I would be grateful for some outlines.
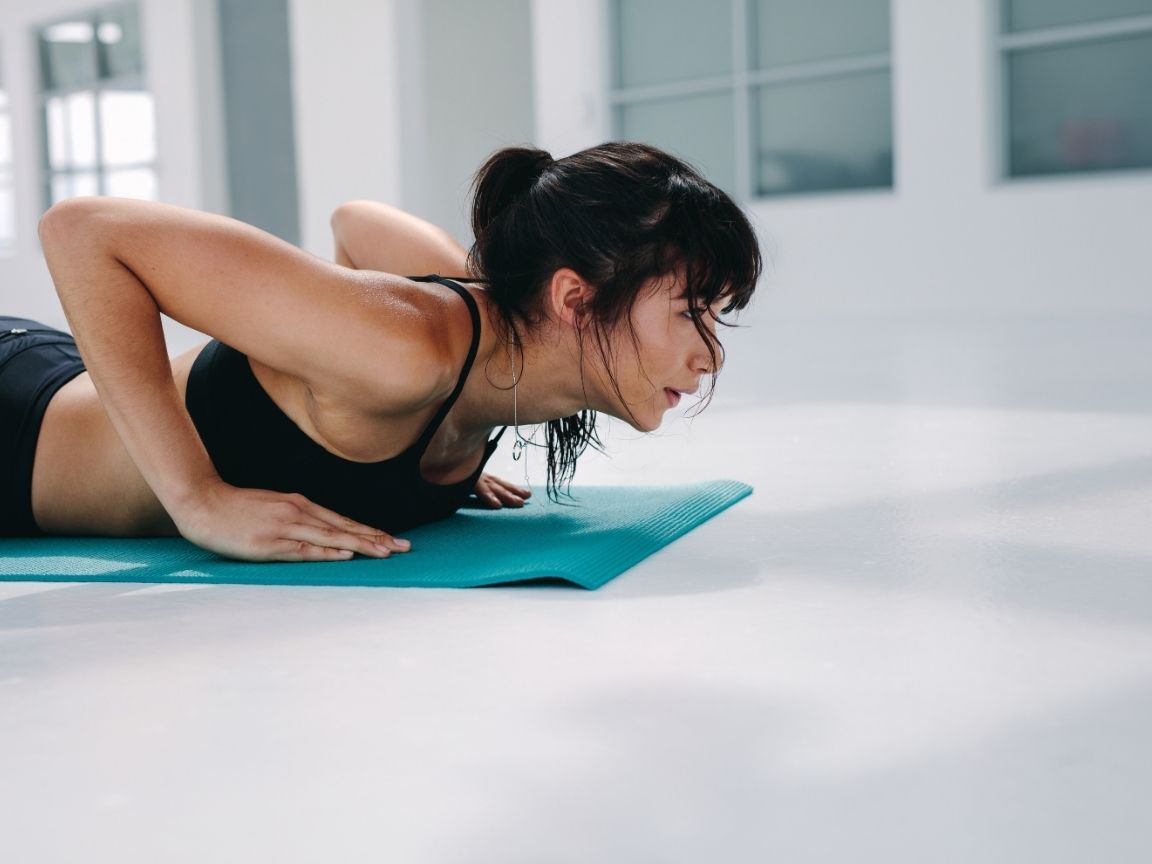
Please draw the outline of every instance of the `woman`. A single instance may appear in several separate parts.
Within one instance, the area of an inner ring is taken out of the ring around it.
[[[719,367],[718,315],[747,306],[762,266],[754,232],[736,204],[679,160],[645,144],[609,143],[555,161],[541,150],[509,147],[490,158],[475,178],[470,254],[433,227],[382,205],[346,204],[333,217],[338,249],[334,266],[235,220],[155,203],[105,198],[69,199],[50,208],[39,226],[43,251],[75,339],[23,319],[0,320],[0,534],[181,535],[211,551],[248,560],[340,560],[356,554],[381,557],[411,548],[397,533],[453,513],[474,493],[491,506],[521,505],[529,491],[482,473],[498,426],[547,423],[550,495],[573,474],[576,458],[595,438],[596,412],[608,413],[645,432],[658,427],[665,412]],[[165,349],[160,312],[213,337],[213,341],[169,360]],[[472,274],[470,279],[392,276],[428,271]]]

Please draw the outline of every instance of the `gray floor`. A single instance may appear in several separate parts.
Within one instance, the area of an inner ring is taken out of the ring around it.
[[[614,426],[612,460],[590,459],[579,479],[599,483],[671,482],[730,476],[755,484],[756,494],[594,593],[551,586],[452,591],[183,586],[0,584],[0,857],[7,862],[444,862],[508,864],[555,862],[1147,862],[1152,858],[1152,322],[1148,320],[773,321],[732,336],[729,367],[710,411],[645,441]],[[519,470],[501,450],[493,467]]]

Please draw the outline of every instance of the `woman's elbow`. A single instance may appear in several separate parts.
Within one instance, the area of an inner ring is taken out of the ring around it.
[[[336,207],[333,211],[330,218],[330,224],[334,230],[338,230],[359,218],[363,218],[364,211],[375,202],[357,199],[344,202]]]
[[[100,214],[108,210],[108,199],[97,197],[77,197],[63,200],[52,205],[39,219],[38,232],[42,248],[46,251],[61,244],[74,244],[80,238],[89,234],[96,223]]]

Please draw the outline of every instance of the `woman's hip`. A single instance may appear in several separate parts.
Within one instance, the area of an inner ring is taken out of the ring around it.
[[[85,369],[74,341],[69,334],[33,320],[0,315],[0,535],[24,535],[40,533],[32,516],[31,494],[32,472],[38,438],[45,411],[55,392]]]

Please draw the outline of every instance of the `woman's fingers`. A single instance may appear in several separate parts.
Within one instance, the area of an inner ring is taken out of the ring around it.
[[[390,552],[403,552],[411,550],[411,543],[407,539],[397,538],[380,530],[356,521],[316,504],[303,496],[292,496],[299,499],[296,503],[301,507],[302,511],[322,524],[338,530],[349,535],[356,535],[366,538],[376,545],[382,546]]]
[[[355,554],[364,555],[368,558],[386,558],[393,553],[390,547],[375,543],[371,539],[331,528],[327,525],[305,524],[281,525],[279,537],[272,540],[270,552],[276,561],[335,561],[346,560]]]
[[[489,474],[482,474],[476,485],[475,490],[478,496],[493,508],[499,508],[505,506],[522,507],[526,499],[532,495],[531,490],[508,482]]]
[[[516,495],[522,499],[526,499],[532,496],[532,492],[529,488],[518,486],[498,478],[492,479],[503,489],[510,494]]]
[[[294,525],[286,525],[281,539],[294,543],[303,543],[356,553],[374,558],[385,558],[392,553],[392,549],[370,537],[342,531],[329,525],[322,525],[301,523]]]
[[[265,559],[271,561],[287,562],[330,561],[347,560],[353,557],[354,553],[350,550],[312,544],[305,541],[298,541],[285,539],[276,544],[276,549]]]

